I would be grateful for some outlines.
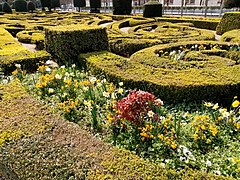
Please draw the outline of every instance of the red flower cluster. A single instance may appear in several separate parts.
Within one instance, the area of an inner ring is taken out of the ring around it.
[[[153,94],[143,91],[138,91],[134,90],[130,92],[127,97],[124,98],[117,103],[118,114],[117,118],[125,118],[125,119],[134,123],[138,125],[142,124],[144,120],[144,116],[145,118],[147,114],[151,109],[150,105],[151,106],[155,100],[155,96]]]

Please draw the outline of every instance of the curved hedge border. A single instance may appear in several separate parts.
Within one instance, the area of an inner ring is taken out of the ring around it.
[[[192,101],[200,101],[204,100],[209,101],[213,100],[218,102],[231,101],[234,95],[240,95],[240,65],[234,65],[235,61],[225,58],[217,56],[225,54],[229,48],[228,43],[208,42],[195,42],[183,43],[178,43],[154,46],[149,48],[144,49],[132,55],[129,60],[108,52],[81,54],[79,58],[85,60],[92,71],[97,74],[104,74],[113,81],[124,81],[127,86],[133,89],[135,88],[150,91],[169,103],[175,102]],[[196,45],[201,46],[201,45],[212,46],[212,49],[216,45],[227,49],[225,50],[221,50],[205,51],[203,55],[206,59],[199,59],[199,53],[189,59],[179,62],[162,57],[158,57],[160,52],[168,51],[172,51],[181,47],[187,46],[189,48]]]
[[[31,72],[37,69],[37,64],[41,61],[45,61],[49,59],[50,58],[50,54],[45,51],[31,52],[20,44],[19,45],[18,41],[13,38],[11,34],[4,29],[0,27],[0,39],[1,37],[0,46],[0,68],[2,68],[5,73],[9,73],[13,71],[16,63],[20,64],[23,66],[24,70],[31,71]]]
[[[236,29],[234,30],[233,30],[226,32],[221,36],[220,41],[226,42],[239,43],[240,41],[240,29]]]

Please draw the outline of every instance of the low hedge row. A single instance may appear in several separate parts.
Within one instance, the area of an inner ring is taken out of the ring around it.
[[[45,33],[45,41],[46,49],[52,56],[56,58],[58,63],[61,64],[70,64],[77,63],[75,62],[79,53],[84,52],[88,52],[95,51],[104,50],[108,49],[108,39],[106,31],[106,29],[102,27],[90,26],[68,25],[70,26],[64,26],[52,27],[46,28]]]
[[[226,32],[221,36],[220,41],[227,42],[239,43],[240,41],[240,29],[236,29],[234,30],[233,30]]]
[[[4,29],[0,27],[0,39],[1,37],[0,46],[0,68],[2,68],[5,73],[9,73],[15,69],[15,64],[17,63],[22,65],[24,69],[28,71],[32,71],[36,70],[39,62],[48,60],[50,58],[50,54],[45,51],[31,52],[20,44],[19,45],[18,41],[14,39],[12,35]]]
[[[44,41],[44,33],[41,31],[22,31],[18,33],[17,32],[16,36],[19,42],[26,43],[36,44],[37,42]]]
[[[50,109],[29,96],[19,82],[14,81],[9,84],[0,85],[0,91],[3,96],[0,105],[0,117],[4,120],[0,122],[4,128],[0,130],[8,134],[12,130],[19,132],[23,132],[23,136],[13,137],[13,134],[9,134],[7,141],[0,145],[0,161],[5,162],[8,169],[14,173],[13,178],[26,179],[184,179],[188,180],[195,179],[208,179],[213,180],[224,179],[229,180],[233,178],[229,177],[219,176],[198,170],[186,169],[181,171],[169,170],[161,166],[142,159],[128,151],[115,148],[99,140],[88,133],[75,124],[64,120],[57,114],[52,114]],[[25,134],[27,131],[28,135]],[[7,178],[6,174],[4,177]]]
[[[236,29],[240,29],[240,24],[239,20],[240,16],[240,12],[228,12],[226,13],[225,13],[221,20],[216,29],[216,33],[220,35],[221,35],[226,32],[232,30]]]
[[[186,42],[162,45],[159,45],[144,49],[132,55],[129,60],[106,51],[97,53],[81,54],[80,59],[84,60],[91,71],[97,74],[105,74],[110,80],[115,82],[124,81],[127,87],[134,89],[140,89],[150,91],[164,100],[170,103],[196,101],[202,102],[201,100],[223,102],[231,101],[234,95],[240,95],[240,75],[239,73],[240,65],[233,63],[236,61],[217,56],[220,51],[211,50],[201,52],[205,54],[211,54],[204,56],[208,59],[198,59],[199,53],[187,60],[178,61],[163,57],[159,57],[159,52],[172,51],[179,51],[175,50],[186,46],[190,49],[196,45],[200,47],[204,45],[214,48],[216,45],[220,47],[228,48],[228,43],[206,42],[194,42],[196,41],[187,43]]]
[[[212,20],[208,19],[207,20],[203,19],[198,19],[182,18],[170,18],[162,17],[160,18],[156,18],[157,21],[164,21],[174,23],[180,23],[185,22],[194,24],[194,27],[203,29],[216,30],[216,28],[218,25],[220,21],[220,19],[216,19]]]

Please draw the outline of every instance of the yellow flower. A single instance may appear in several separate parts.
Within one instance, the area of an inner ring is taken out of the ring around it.
[[[240,102],[237,100],[236,100],[232,103],[232,107],[235,108],[239,106]]]
[[[163,134],[158,134],[158,138],[162,140],[163,142],[164,138]]]
[[[194,140],[198,140],[198,135],[196,134],[194,134],[193,138],[194,136]]]
[[[172,149],[176,149],[177,147],[176,143],[173,141],[171,145]]]
[[[121,88],[119,88],[118,93],[121,94],[123,93],[123,89]]]
[[[213,105],[213,104],[209,102],[205,102],[204,105],[204,106],[208,107],[212,107]]]
[[[213,136],[217,136],[216,135],[218,132],[217,128],[213,127],[215,126],[210,125],[209,128],[211,131]]]
[[[213,107],[212,109],[217,110],[219,107],[218,103],[216,103]]]
[[[204,130],[206,130],[206,127],[203,125],[201,125],[201,129]]]
[[[43,87],[42,84],[37,83],[36,86],[36,88],[42,88]]]
[[[13,74],[11,75],[16,76],[18,74],[18,70],[17,69],[11,73]]]

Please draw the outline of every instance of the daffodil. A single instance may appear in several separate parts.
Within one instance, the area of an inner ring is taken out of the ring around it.
[[[154,116],[154,112],[152,111],[148,111],[148,113],[147,113],[150,118]]]
[[[235,108],[239,106],[240,104],[240,102],[237,100],[236,100],[232,103],[232,107]]]

